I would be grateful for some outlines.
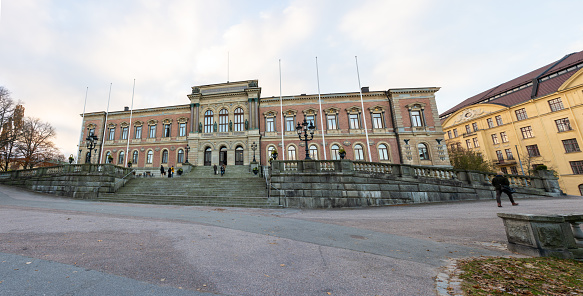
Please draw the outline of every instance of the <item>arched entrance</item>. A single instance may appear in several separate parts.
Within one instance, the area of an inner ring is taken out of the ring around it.
[[[235,150],[235,165],[242,165],[244,164],[243,155],[243,151],[244,153],[243,147],[239,146],[237,146]]]
[[[227,165],[227,148],[223,146],[223,147],[220,148],[219,157],[219,164],[222,165]]]
[[[205,150],[204,155],[204,166],[211,166],[212,160],[212,149],[209,147],[208,146]]]

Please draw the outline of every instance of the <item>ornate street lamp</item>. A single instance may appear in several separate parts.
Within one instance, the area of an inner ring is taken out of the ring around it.
[[[254,141],[251,145],[251,149],[252,149],[254,153],[253,156],[253,161],[251,162],[256,163],[256,161],[255,152],[257,148],[257,145]]]
[[[189,163],[188,159],[188,155],[190,148],[188,144],[187,144],[185,149],[186,151],[186,159],[185,163]]]
[[[87,138],[86,137],[88,153],[87,156],[86,163],[91,163],[91,151],[95,148],[98,137],[96,136],[92,133],[91,132]]]
[[[311,122],[308,125],[308,123],[304,117],[303,123],[298,123],[297,127],[296,125],[296,130],[300,140],[305,142],[305,146],[306,156],[305,160],[311,160],[309,154],[308,141],[310,141],[313,139],[314,131],[315,128]],[[309,131],[309,136],[308,134]]]

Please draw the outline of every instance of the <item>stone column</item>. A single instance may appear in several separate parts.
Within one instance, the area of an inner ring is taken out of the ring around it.
[[[249,125],[249,129],[252,129],[253,121],[253,105],[252,98],[249,98],[248,101],[248,107]]]
[[[256,98],[255,101],[255,129],[259,129],[259,122],[260,118],[259,109],[259,98]]]
[[[194,127],[194,131],[195,130],[197,134],[200,131],[198,130],[200,119],[199,117],[200,113],[200,105],[199,103],[195,103],[195,122],[193,123]]]

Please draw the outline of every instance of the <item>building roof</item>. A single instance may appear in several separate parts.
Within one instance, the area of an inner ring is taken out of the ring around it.
[[[442,120],[446,118],[457,111],[474,104],[485,103],[497,104],[509,107],[522,103],[529,100],[547,95],[556,92],[562,84],[583,67],[583,51],[569,54],[556,61],[504,83],[473,96],[444,112],[439,116]]]

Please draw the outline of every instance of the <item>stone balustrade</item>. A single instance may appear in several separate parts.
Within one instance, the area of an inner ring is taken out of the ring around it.
[[[4,172],[0,172],[0,184],[23,187],[34,191],[78,198],[96,198],[100,192],[113,192],[125,182],[124,178],[133,177],[130,173],[132,169],[118,166],[111,164],[73,164],[69,165],[65,165]]]
[[[583,214],[557,215],[541,215],[498,213],[498,217],[502,218],[504,222],[508,243],[508,249],[514,252],[531,256],[554,257],[569,259],[574,259],[583,261],[583,233],[581,226],[583,223]]]
[[[495,193],[490,181],[496,174],[473,171],[458,170],[445,167],[404,165],[345,160],[287,160],[285,161],[272,161],[271,166],[270,179],[272,187],[276,189],[271,196],[281,201],[281,206],[314,208],[364,206],[377,206],[395,204],[480,199],[494,199]],[[524,195],[560,196],[561,192],[557,178],[547,171],[538,171],[532,176],[508,175],[511,186],[517,190],[515,195],[519,198]]]

